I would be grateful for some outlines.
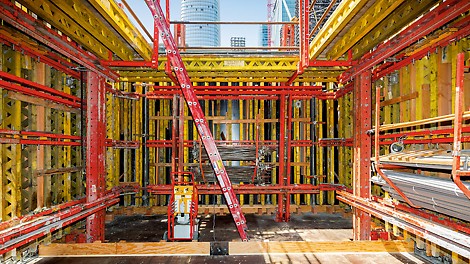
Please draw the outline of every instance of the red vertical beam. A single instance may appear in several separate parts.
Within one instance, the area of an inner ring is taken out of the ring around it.
[[[106,174],[105,167],[106,140],[105,101],[105,81],[103,77],[94,72],[87,72],[87,106],[86,111],[87,133],[86,168],[86,193],[87,203],[92,202],[104,196],[105,188],[105,178]],[[86,218],[86,232],[87,242],[104,241],[104,223],[105,211],[102,210]]]
[[[287,159],[286,170],[285,185],[288,186],[290,185],[291,173],[292,169],[291,168],[291,156],[292,150],[291,152],[292,138],[292,115],[293,101],[292,96],[289,96],[289,98],[287,108],[287,130],[286,135],[287,133],[286,152]],[[287,193],[285,195],[285,210],[284,221],[287,222],[290,220],[290,199],[291,195]]]
[[[178,139],[178,145],[178,172],[183,172],[184,170],[184,98],[180,96],[179,101],[179,125],[178,129],[179,133]]]
[[[309,4],[309,0],[301,0],[299,1],[300,9],[299,7],[300,13],[300,63],[299,67],[302,73],[309,65]]]
[[[178,108],[178,95],[174,95],[173,97],[172,104],[172,135],[171,137],[172,141],[172,145],[171,164],[172,172],[176,172],[177,170],[177,161],[176,163],[177,158],[177,154],[178,148],[177,149],[178,137],[178,122],[177,118]]]
[[[152,68],[157,69],[158,67],[158,57],[159,39],[159,31],[157,27],[156,22],[154,22],[154,33],[153,46],[152,63]]]
[[[470,199],[470,192],[468,188],[462,183],[460,177],[462,173],[460,170],[461,154],[462,127],[464,107],[464,71],[465,53],[460,53],[457,55],[456,84],[455,112],[454,125],[454,133],[453,150],[452,154],[453,158],[452,167],[452,177],[454,182],[465,195]]]
[[[286,95],[280,95],[279,120],[280,125],[279,134],[279,164],[278,183],[280,187],[285,186],[285,129],[286,111],[285,113],[286,99]],[[276,222],[283,222],[285,218],[285,196],[282,194],[278,194],[278,208],[276,218]]]
[[[371,138],[366,132],[371,129],[371,75],[370,71],[366,71],[355,79],[354,88],[354,112],[355,116],[354,131],[354,140],[353,144],[354,148],[354,157],[353,190],[354,195],[364,198],[370,198],[370,173],[371,167],[370,158],[372,154],[371,147]],[[370,240],[371,226],[371,220],[370,215],[356,208],[352,211],[354,212],[353,224],[354,240]]]

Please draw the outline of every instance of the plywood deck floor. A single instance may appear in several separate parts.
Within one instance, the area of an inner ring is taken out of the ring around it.
[[[132,256],[106,257],[71,257],[39,258],[34,261],[41,264],[58,263],[70,264],[81,263],[99,264],[122,263],[244,263],[368,263],[384,263],[388,264],[401,263],[425,263],[412,254],[404,253],[317,253],[315,254],[274,254],[235,256]],[[247,215],[248,231],[250,241],[347,241],[352,239],[352,219],[344,218],[339,214],[307,213],[298,215],[292,215],[290,223],[276,223],[273,215]],[[117,216],[114,220],[106,225],[106,241],[111,242],[125,241],[130,242],[160,242],[167,227],[166,216]],[[223,241],[240,241],[232,219],[231,216],[215,216],[215,225],[213,215],[201,218],[200,237],[200,242]]]

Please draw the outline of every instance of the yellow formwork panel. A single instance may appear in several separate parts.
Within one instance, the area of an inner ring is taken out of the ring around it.
[[[115,123],[115,113],[114,102],[115,98],[112,94],[108,93],[106,96],[106,139],[114,139]],[[115,173],[115,167],[118,167],[116,163],[115,155],[114,151],[112,147],[106,147],[106,173],[107,171],[106,180],[106,189],[110,189],[117,184],[116,180],[117,176]]]
[[[21,146],[16,144],[3,144],[0,146],[2,150],[1,177],[2,185],[1,187],[2,203],[0,207],[1,213],[1,220],[5,221],[21,215]],[[2,108],[1,129],[21,130],[21,102],[19,101],[10,99],[5,92],[5,90],[2,90]],[[3,46],[2,55],[2,71],[19,76],[21,75],[21,54]]]
[[[337,36],[348,24],[351,20],[362,8],[368,1],[366,0],[344,0],[339,5],[311,42],[309,48],[309,59],[316,59],[325,49]]]
[[[103,17],[134,49],[143,59],[149,61],[152,55],[152,48],[142,35],[139,30],[137,30],[124,12],[117,4],[114,0],[87,0]]]
[[[423,0],[421,1],[406,1],[397,8],[384,20],[381,22],[371,31],[365,36],[352,48],[353,58],[355,60],[359,58],[378,44],[385,40],[415,19],[424,12],[429,10],[432,6],[439,2],[435,0]]]
[[[334,100],[326,100],[327,122],[327,138],[335,138],[334,132],[335,128],[334,117],[336,113],[334,107]],[[334,184],[335,180],[335,170],[334,166],[335,162],[335,155],[334,146],[326,147],[327,153],[327,182]],[[329,205],[334,205],[335,199],[335,192],[329,191],[327,194],[327,201]]]
[[[316,167],[316,174],[318,177],[317,184],[325,182],[324,181],[324,171],[323,166],[325,161],[323,160],[324,147],[318,146],[316,149],[316,161],[315,159]],[[324,109],[323,108],[323,101],[319,100],[317,100],[316,116],[316,120],[315,120],[317,127],[316,126],[316,131],[317,135],[316,136],[317,140],[321,138],[323,138],[323,119],[322,117]],[[316,200],[319,205],[323,205],[324,203],[324,192],[322,191],[317,195],[316,196]]]
[[[62,179],[64,183],[64,201],[68,201],[72,200],[72,192],[71,173],[64,173]],[[64,146],[62,152],[63,153],[62,158],[63,166],[69,168],[72,166],[72,161],[71,157],[72,147],[70,146]],[[71,112],[63,112],[63,133],[66,135],[72,135],[71,122]],[[63,91],[68,94],[71,94],[71,88],[65,84],[63,87]]]
[[[182,59],[190,77],[193,82],[286,82],[297,70],[298,56],[270,57],[272,56],[242,57],[212,56],[208,55],[200,56],[183,56]],[[121,81],[127,81],[131,82],[144,81],[164,82],[171,81],[167,76],[164,70],[166,58],[159,58],[158,70],[146,68],[133,69],[129,68],[122,68],[116,69],[121,77]],[[337,76],[345,69],[341,67],[323,67],[319,68],[311,67],[296,79],[300,81],[310,82],[315,81],[321,82],[332,81],[336,81]]]
[[[385,18],[390,14],[401,4],[406,0],[378,0],[349,28],[346,34],[341,37],[326,54],[327,59],[336,60],[346,53],[355,44],[368,33]]]
[[[76,0],[62,0],[59,5],[56,1],[38,0],[19,0],[27,8],[71,38],[78,43],[94,53],[102,59],[108,59],[108,50],[113,51],[121,60],[129,60],[133,59],[134,52],[129,46],[103,23],[99,20],[97,16],[84,5],[82,1]]]

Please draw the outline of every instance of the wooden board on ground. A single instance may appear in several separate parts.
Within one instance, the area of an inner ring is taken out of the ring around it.
[[[270,242],[229,242],[229,255],[240,255],[263,254],[267,253],[270,254],[305,253],[326,253],[349,252],[413,252],[414,248],[412,244],[402,241],[352,241],[318,242],[296,241],[274,241]]]
[[[146,242],[140,243],[120,242],[118,243],[97,243],[63,244],[54,243],[46,246],[44,245],[40,245],[39,250],[39,255],[43,257],[64,256],[85,256],[136,255],[163,256],[166,255],[177,255],[181,256],[188,255],[210,255],[210,242]]]

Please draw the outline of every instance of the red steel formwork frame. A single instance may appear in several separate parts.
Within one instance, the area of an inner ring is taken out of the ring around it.
[[[106,172],[105,167],[106,145],[106,121],[105,104],[106,100],[105,93],[105,81],[103,77],[94,72],[87,72],[87,108],[86,112],[87,116],[87,131],[86,144],[87,148],[86,155],[86,195],[87,203],[93,202],[103,197],[106,186],[105,182]],[[105,211],[103,209],[86,218],[86,222],[87,242],[104,241],[104,225]]]
[[[354,111],[355,115],[354,124],[353,149],[354,153],[353,172],[353,191],[354,195],[366,199],[370,198],[370,192],[371,188],[370,177],[371,164],[370,159],[372,152],[372,140],[368,132],[371,128],[371,71],[366,71],[354,79]],[[371,218],[369,214],[354,207],[353,227],[354,237],[355,240],[369,240],[371,232]]]
[[[145,0],[150,9],[154,18],[155,24],[159,31],[166,49],[168,61],[172,65],[178,82],[181,87],[184,96],[192,115],[199,134],[210,159],[214,172],[221,187],[227,204],[234,220],[242,241],[247,241],[247,236],[246,231],[247,227],[245,218],[241,209],[237,198],[235,194],[221,158],[211,133],[206,119],[192,87],[191,82],[169,28],[169,26],[164,17],[163,12],[158,1],[156,2],[149,0]]]
[[[378,46],[376,50],[363,56],[357,65],[340,75],[339,79],[341,83],[345,83],[362,73],[369,70],[376,65],[382,62],[388,58],[399,52],[433,31],[441,27],[463,13],[467,12],[470,8],[470,1],[453,0],[449,0],[439,4],[439,6],[423,16],[418,20],[413,23],[395,37],[385,43]]]
[[[113,80],[117,80],[120,77],[114,72],[102,65],[97,66],[95,63],[97,59],[94,55],[81,49],[74,43],[68,40],[66,36],[62,35],[47,27],[36,19],[21,9],[15,6],[11,1],[5,0],[0,0],[0,19],[4,20],[20,31],[31,37],[65,57],[70,59],[89,70]],[[38,27],[42,29],[38,32]]]

